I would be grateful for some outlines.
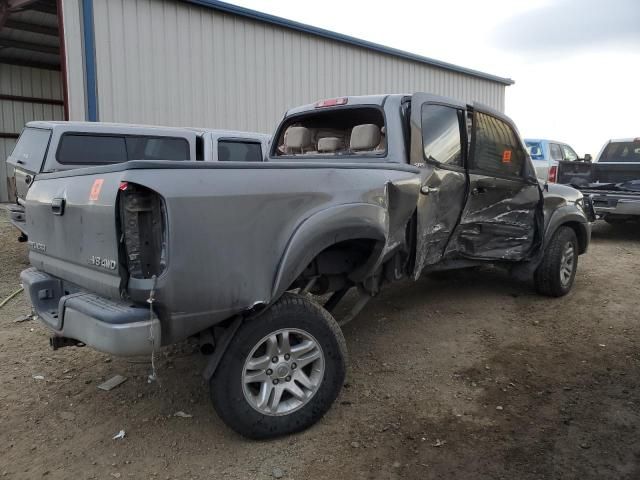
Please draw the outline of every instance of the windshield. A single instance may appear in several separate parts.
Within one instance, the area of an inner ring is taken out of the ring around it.
[[[544,154],[543,147],[541,142],[525,141],[526,146],[529,153],[533,161],[534,160],[545,160]]]
[[[52,130],[26,127],[23,131],[10,157],[15,165],[36,173],[40,172],[48,147]]]
[[[312,111],[307,114],[294,116],[281,128],[274,152],[275,156],[334,156],[383,155],[386,149],[386,131],[382,112],[376,107],[342,108]]]
[[[598,161],[601,162],[636,162],[640,163],[640,141],[634,141],[632,142],[612,142],[607,145],[603,151]]]

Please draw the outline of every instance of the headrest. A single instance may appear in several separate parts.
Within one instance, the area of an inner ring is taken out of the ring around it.
[[[341,138],[335,137],[325,137],[319,139],[317,145],[317,150],[320,152],[335,152],[343,147],[343,142]]]
[[[354,151],[369,150],[375,149],[380,144],[381,136],[380,127],[374,124],[364,124],[353,127],[350,140],[350,149]]]
[[[311,144],[311,131],[304,127],[289,127],[286,131],[284,137],[284,141],[286,149],[303,149],[309,147]]]

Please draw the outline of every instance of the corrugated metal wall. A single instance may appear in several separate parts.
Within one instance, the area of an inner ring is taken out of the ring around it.
[[[379,53],[343,43],[173,0],[94,0],[94,8],[99,117],[101,121],[147,123],[181,126],[185,125],[271,132],[287,108],[324,98],[346,95],[424,91],[455,97],[465,101],[480,101],[498,110],[504,111],[504,85]]]
[[[0,94],[19,96],[43,98],[55,100],[62,100],[62,82],[60,72],[33,68],[7,65],[2,64],[0,68]],[[29,102],[0,100],[0,132],[19,134],[27,121],[35,120],[64,120],[64,115],[63,105],[47,105]],[[15,144],[15,139],[6,139],[0,138],[0,201],[8,201],[7,174],[5,160],[12,151]]]

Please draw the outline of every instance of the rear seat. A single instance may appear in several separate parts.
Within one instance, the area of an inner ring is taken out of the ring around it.
[[[374,124],[363,124],[353,127],[351,132],[350,145],[350,151],[357,153],[367,153],[376,150],[380,144],[381,140],[381,128]]]
[[[344,144],[343,140],[337,137],[323,137],[318,140],[317,145],[317,149],[319,153],[334,153],[344,148]]]

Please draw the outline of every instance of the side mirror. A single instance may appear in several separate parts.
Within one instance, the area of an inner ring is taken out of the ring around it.
[[[590,163],[592,162],[592,158],[591,154],[585,154],[584,157],[584,161]]]

